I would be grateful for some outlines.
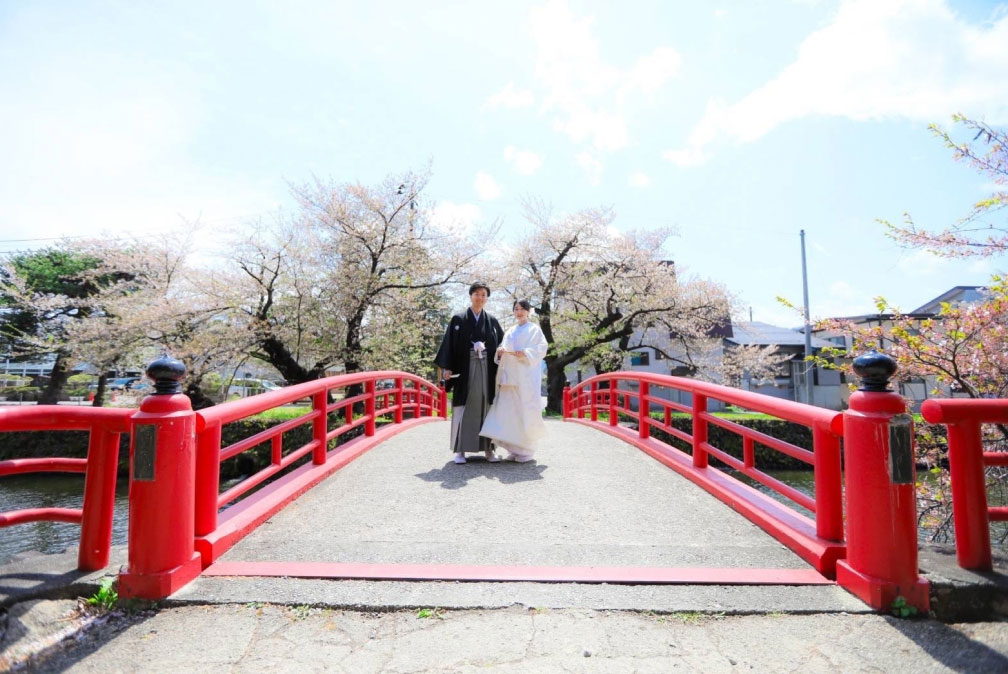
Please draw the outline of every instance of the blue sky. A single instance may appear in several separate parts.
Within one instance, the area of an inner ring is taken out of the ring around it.
[[[922,225],[947,226],[993,189],[988,180],[956,162],[926,128],[958,111],[1008,125],[1008,3],[938,0],[673,2],[667,1],[427,2],[79,2],[2,2],[0,10],[0,251],[43,246],[53,237],[154,232],[199,219],[210,238],[222,227],[293,207],[287,185],[319,178],[370,183],[402,170],[433,167],[427,195],[438,218],[459,223],[501,218],[505,242],[522,235],[521,198],[543,196],[560,211],[611,204],[617,229],[676,227],[667,252],[686,273],[725,283],[757,319],[789,326],[800,321],[773,298],[801,299],[799,229],[806,229],[812,316],[867,314],[880,294],[908,311],[955,285],[984,284],[1006,259],[951,261],[900,249],[885,237],[876,217],[899,221],[906,210]]]

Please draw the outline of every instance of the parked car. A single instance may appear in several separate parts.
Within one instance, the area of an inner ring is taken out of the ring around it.
[[[136,383],[141,381],[141,377],[123,377],[108,380],[106,384],[106,388],[111,391],[123,391],[130,390]]]
[[[236,379],[233,384],[229,387],[227,395],[243,397],[280,389],[284,387],[270,380],[255,379],[248,378],[246,379]]]

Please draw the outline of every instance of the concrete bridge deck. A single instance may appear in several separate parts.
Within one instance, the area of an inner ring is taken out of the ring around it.
[[[417,606],[484,608],[523,604],[527,606],[672,611],[791,612],[868,611],[858,599],[821,578],[803,560],[733,510],[666,467],[622,441],[581,425],[548,421],[548,434],[536,461],[524,464],[488,463],[480,457],[460,466],[450,462],[446,423],[417,426],[381,444],[299,498],[228,551],[205,574],[172,597],[175,601],[224,602],[276,601],[378,608]],[[678,570],[675,584],[619,585],[600,583],[463,582],[292,578],[285,575],[325,575],[339,564],[540,567],[631,567]],[[773,585],[734,584],[757,581],[770,578]],[[246,573],[252,575],[215,577],[212,573]]]
[[[99,577],[114,573],[126,558],[125,546],[116,546],[108,570],[87,574],[74,571],[77,554],[29,555],[0,568],[0,666],[26,667],[31,671],[264,671],[416,672],[471,671],[737,671],[739,666],[759,671],[1007,671],[1008,632],[1001,621],[948,626],[931,620],[903,621],[877,614],[835,585],[616,584],[339,580],[315,578],[201,576],[155,610],[92,616],[68,596],[91,594]],[[740,516],[663,465],[617,439],[579,425],[549,422],[550,437],[535,464],[449,463],[446,423],[417,426],[371,450],[301,497],[229,551],[217,564],[281,562],[287,565],[349,563],[493,565],[591,565],[679,568],[733,568],[742,576],[760,569],[799,574],[810,569],[803,561]],[[955,578],[957,584],[978,586],[975,578]]]

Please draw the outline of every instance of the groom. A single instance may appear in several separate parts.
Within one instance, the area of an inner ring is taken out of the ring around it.
[[[466,452],[483,452],[488,462],[500,461],[493,452],[489,439],[480,437],[479,433],[488,409],[493,400],[497,365],[493,357],[503,338],[503,331],[497,319],[484,310],[491,289],[485,283],[475,282],[469,288],[471,307],[452,316],[434,362],[443,369],[445,379],[453,390],[452,406],[451,445],[455,463],[466,463]],[[458,378],[452,383],[450,378],[454,375]]]

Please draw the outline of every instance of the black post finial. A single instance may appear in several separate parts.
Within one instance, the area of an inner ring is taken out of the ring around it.
[[[861,379],[859,390],[869,392],[890,392],[889,381],[897,369],[896,361],[891,357],[874,349],[856,358],[853,362],[853,368],[855,372]]]
[[[186,373],[186,366],[181,362],[165,353],[158,359],[150,363],[146,371],[146,375],[155,382],[155,390],[154,395],[168,395],[182,393],[181,382]]]

